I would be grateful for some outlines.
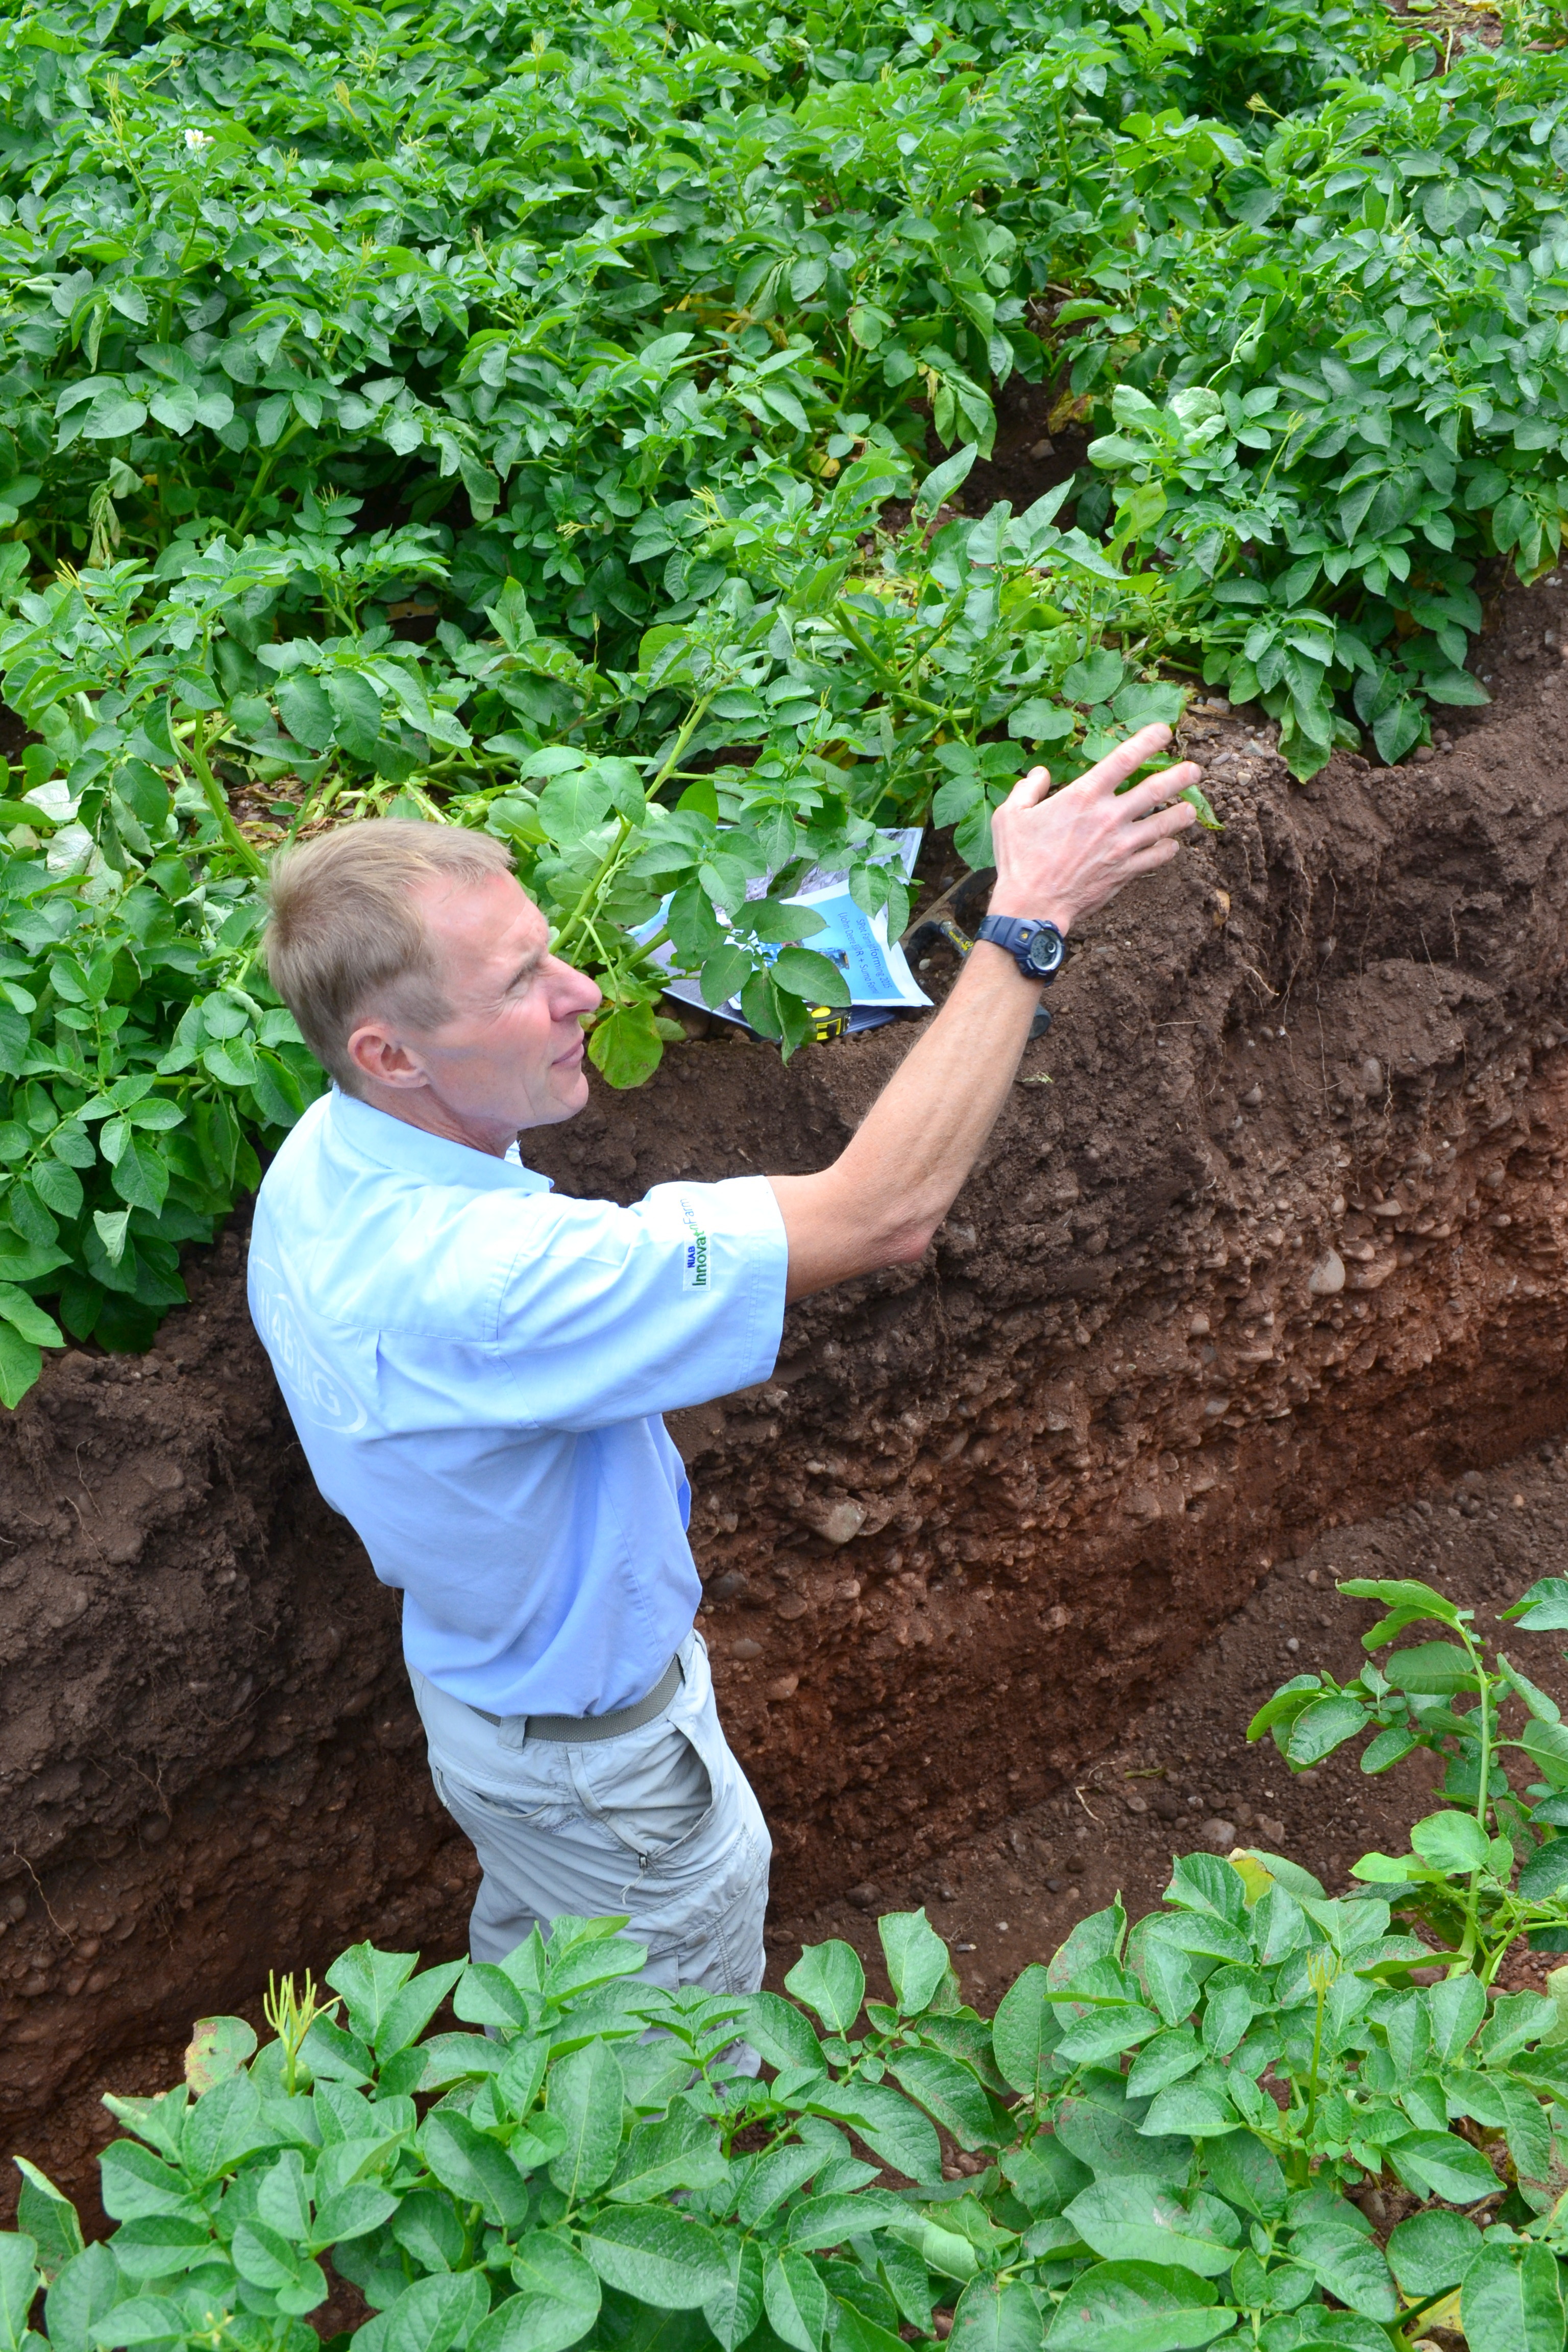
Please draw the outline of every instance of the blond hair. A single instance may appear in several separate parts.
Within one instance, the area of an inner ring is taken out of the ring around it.
[[[270,869],[265,955],[271,982],[290,1010],[309,1047],[346,1093],[361,1093],[362,1079],[346,1049],[355,1023],[378,1005],[416,1027],[432,1029],[450,1015],[444,972],[413,892],[432,877],[475,883],[511,869],[510,853],[500,839],[455,825],[393,819],[369,819],[338,828],[282,852]]]

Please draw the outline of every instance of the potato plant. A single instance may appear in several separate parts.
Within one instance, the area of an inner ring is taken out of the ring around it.
[[[1471,2352],[1562,2352],[1563,2324],[1563,2132],[1568,2131],[1568,2000],[1528,1993],[1491,1998],[1472,1969],[1416,1985],[1426,1946],[1392,1929],[1385,1900],[1337,1901],[1283,1858],[1241,1853],[1178,1860],[1162,1908],[1130,1931],[1120,1904],[1081,1921],[1050,1963],[1027,1966],[989,2020],[966,2004],[945,1945],[920,1911],[879,1923],[892,2000],[868,2000],[861,1961],[842,1941],[805,1949],[780,1994],[668,1993],[636,1979],[647,1954],[616,1919],[562,1919],[499,1964],[436,1966],[358,1945],[328,1970],[326,2001],[288,1979],[269,1996],[265,2045],[242,2019],[203,2020],[186,2054],[185,2080],[162,2096],[107,2101],[124,2131],[100,2160],[110,2237],[85,2247],[74,2208],[26,2160],[17,2233],[0,2236],[0,2342],[11,2352],[101,2352],[146,2346],[312,2352],[333,2269],[371,2307],[353,2341],[368,2352],[547,2352],[658,2342],[732,2352],[879,2352],[944,2337],[965,2352],[1173,2352],[1228,2339],[1276,2352],[1405,2352],[1424,2326],[1462,2326]],[[1350,2192],[1381,2178],[1415,2200],[1383,2243]],[[976,2168],[943,2166],[944,2136]]]
[[[1542,1993],[1494,1990],[1498,1958],[1562,1883],[1554,1795],[1530,1815],[1492,1778],[1500,1747],[1555,1761],[1550,1702],[1508,1661],[1486,1662],[1463,1614],[1424,1585],[1350,1586],[1388,1610],[1369,1647],[1433,1618],[1458,1639],[1396,1652],[1378,1687],[1291,1686],[1268,1723],[1293,1764],[1310,1763],[1384,1706],[1372,1769],[1422,1742],[1447,1754],[1449,1810],[1418,1824],[1396,1869],[1369,1856],[1356,1895],[1337,1899],[1291,1860],[1255,1850],[1177,1858],[1161,1907],[1130,1927],[1120,1902],[1080,1921],[1049,1962],[1027,1965],[988,2019],[968,2003],[947,1948],[921,1911],[879,1922],[890,2000],[869,1999],[859,1957],[838,1940],[805,1950],[780,1993],[725,1997],[648,1987],[625,1919],[562,1918],[495,1965],[351,1948],[313,1985],[269,1987],[265,2044],[242,2018],[201,2020],[172,2091],[105,2102],[126,2132],[100,2159],[110,2237],[87,2247],[73,2207],[25,2157],[17,2232],[0,2235],[0,2346],[9,2352],[115,2352],[132,2347],[312,2352],[335,2273],[370,2308],[354,2338],[368,2352],[547,2352],[668,2342],[699,2352],[875,2352],[945,2339],[970,2352],[1179,2352],[1228,2340],[1266,2352],[1411,2352],[1431,2328],[1460,2330],[1471,2352],[1563,2352],[1568,2281],[1568,1969]],[[1521,1622],[1546,1631],[1568,1618],[1559,1580],[1518,1603]],[[1469,1852],[1488,1806],[1515,1832]],[[1509,1696],[1528,1709],[1517,1741],[1500,1728]]]
[[[226,879],[172,850],[115,888],[82,887],[76,873],[50,873],[43,856],[15,855],[0,862],[0,1068],[5,1071],[0,1150],[0,1398],[14,1405],[39,1376],[41,1348],[96,1335],[109,1348],[147,1349],[164,1313],[186,1297],[178,1263],[184,1244],[209,1241],[239,1196],[260,1181],[255,1143],[280,1138],[323,1081],[289,1015],[257,981],[251,965],[261,906],[242,879]]]
[[[845,988],[790,890],[814,863],[846,870],[862,908],[900,929],[908,898],[879,836],[891,824],[952,825],[960,858],[985,862],[992,807],[1029,760],[1069,778],[1131,724],[1175,715],[1200,681],[1269,710],[1298,776],[1352,741],[1395,761],[1427,733],[1430,707],[1485,701],[1471,655],[1489,559],[1532,578],[1557,559],[1567,498],[1568,81],[1552,13],[1510,4],[1496,47],[1464,31],[1437,41],[1374,0],[1173,0],[1095,12],[1074,0],[901,1],[618,0],[545,20],[526,1],[58,0],[0,24],[0,682],[29,740],[0,793],[0,1399],[14,1405],[63,1336],[142,1346],[180,1293],[177,1248],[210,1231],[321,1081],[256,965],[260,885],[279,841],[388,809],[499,833],[570,955],[605,992],[589,1050],[612,1085],[646,1080],[675,1032],[658,1008],[664,954],[790,1052]],[[980,512],[971,477],[1022,386],[1037,422],[1086,436],[1087,462],[1032,499]]]
[[[1442,1809],[1415,1824],[1405,1855],[1367,1854],[1352,1873],[1436,1939],[1443,1949],[1489,1984],[1521,1939],[1534,1950],[1568,1951],[1568,1738],[1557,1703],[1502,1652],[1474,1634],[1474,1615],[1418,1580],[1357,1580],[1338,1586],[1350,1598],[1378,1603],[1384,1612],[1362,1638],[1370,1663],[1347,1685],[1321,1672],[1294,1676],[1259,1711],[1247,1729],[1249,1740],[1268,1732],[1292,1771],[1308,1770],[1355,1738],[1372,1734],[1360,1757],[1363,1773],[1380,1775],[1421,1748],[1443,1759]],[[1568,1579],[1537,1582],[1504,1615],[1527,1633],[1568,1630]],[[1415,1643],[1375,1661],[1401,1634],[1427,1623],[1448,1636]],[[1510,1756],[1533,1779],[1517,1791],[1505,1767]]]

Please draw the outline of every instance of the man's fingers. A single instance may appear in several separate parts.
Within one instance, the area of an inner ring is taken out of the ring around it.
[[[1185,761],[1162,772],[1118,795],[1121,805],[1135,819],[1145,816],[1156,809],[1176,800],[1185,789],[1201,782],[1204,771],[1196,762]]]
[[[1184,831],[1196,822],[1197,813],[1190,803],[1178,801],[1138,823],[1131,832],[1129,845],[1141,845],[1145,838],[1165,839]]]
[[[1108,790],[1113,793],[1138,767],[1162,751],[1172,739],[1172,730],[1162,722],[1143,727],[1120,745],[1077,781],[1079,788],[1098,793]]]
[[[1050,788],[1050,775],[1047,767],[1036,765],[1018,780],[1003,806],[1023,808],[1037,804],[1048,794]]]
[[[1123,881],[1134,878],[1166,864],[1178,854],[1178,843],[1173,832],[1142,848],[1138,854],[1126,861],[1122,876]]]
[[[1205,772],[1201,767],[1173,767],[1162,776],[1150,776],[1150,781],[1125,793],[1117,803],[1117,814],[1126,808],[1126,817],[1140,830],[1183,808],[1184,815],[1174,819],[1182,825],[1191,824],[1197,813],[1191,802],[1181,797],[1190,783],[1198,783]]]

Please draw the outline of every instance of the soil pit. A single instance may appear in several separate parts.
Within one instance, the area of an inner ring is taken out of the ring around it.
[[[1053,1858],[1089,1767],[1183,1675],[1272,1568],[1323,1537],[1550,1438],[1565,1421],[1568,1109],[1563,871],[1568,831],[1556,584],[1499,597],[1482,646],[1498,700],[1426,761],[1387,772],[1344,756],[1305,791],[1290,783],[1258,714],[1195,709],[1187,730],[1226,828],[1085,929],[985,1159],[923,1264],[855,1284],[792,1313],[775,1376],[758,1391],[673,1416],[699,1496],[693,1528],[722,1711],[774,1825],[778,1918],[792,1927],[829,1891],[878,1884],[889,1902],[973,1853],[961,1888],[978,1976],[992,1990],[1072,1906],[1068,1887],[1030,1913],[979,1857],[1040,1836]],[[0,2105],[8,2137],[82,2192],[103,2126],[96,2092],[163,2082],[194,2015],[253,2004],[271,1968],[316,1969],[360,1936],[437,1958],[459,1948],[471,1858],[428,1789],[397,1650],[395,1606],[313,1488],[244,1313],[242,1230],[192,1263],[192,1298],[140,1363],[73,1350],[0,1432]],[[708,1036],[674,1051],[647,1090],[595,1103],[534,1157],[567,1190],[633,1197],[657,1181],[816,1167],[837,1151],[909,1042],[897,1028],[779,1061],[769,1048]],[[1280,1810],[1291,1848],[1314,1860],[1310,1831],[1237,1748],[1241,1707],[1160,1761],[1202,1780],[1176,1793]],[[1150,1900],[1166,1858],[1131,1829],[1126,1892]],[[1292,1638],[1345,1643],[1312,1618]]]
[[[1351,1892],[1350,1866],[1366,1850],[1402,1851],[1409,1824],[1431,1808],[1437,1762],[1420,1754],[1376,1780],[1361,1775],[1357,1741],[1310,1773],[1290,1775],[1270,1740],[1245,1741],[1248,1717],[1289,1675],[1320,1665],[1348,1680],[1363,1658],[1358,1636],[1377,1612],[1336,1592],[1336,1578],[1421,1575],[1476,1614],[1481,1633],[1505,1639],[1530,1675],[1568,1707],[1568,1663],[1557,1639],[1500,1627],[1495,1614],[1540,1577],[1568,1572],[1568,1455],[1548,1442],[1535,1454],[1484,1474],[1475,1469],[1382,1517],[1332,1532],[1264,1578],[1224,1631],[1176,1675],[1110,1749],[1087,1747],[1054,1796],[939,1853],[913,1871],[892,1867],[810,1908],[773,1904],[766,1933],[769,1985],[779,1990],[804,1945],[842,1937],[860,1952],[873,1998],[889,1998],[875,1915],[922,1905],[954,1952],[967,1998],[987,2012],[1029,1960],[1047,1959],[1078,1920],[1120,1895],[1132,1918],[1157,1906],[1175,1853],[1249,1844],[1287,1853],[1313,1871],[1334,1895]],[[94,2155],[116,2132],[99,2102],[103,2090],[153,2093],[180,2078],[184,2027],[173,2037],[110,2059],[51,2110],[16,2124],[16,2146],[63,2183],[100,2227]],[[421,1946],[426,1962],[458,1952],[474,1876],[458,1847],[447,1850],[448,1920]],[[1516,1952],[1506,1968],[1506,1988],[1541,1990],[1559,1957]],[[255,1990],[236,2005],[261,2029],[260,2001]]]

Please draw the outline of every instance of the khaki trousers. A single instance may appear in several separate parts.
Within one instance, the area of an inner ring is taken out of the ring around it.
[[[717,1716],[705,1645],[694,1631],[679,1651],[683,1680],[663,1713],[636,1729],[605,1740],[577,1744],[517,1737],[515,1723],[495,1724],[412,1672],[437,1796],[474,1844],[484,1873],[470,1923],[470,1951],[475,1961],[497,1961],[558,1916],[627,1916],[627,1933],[649,1947],[645,1979],[670,1989],[690,1984],[715,1992],[748,1992],[761,1988],[771,1842],[758,1801],[725,1740]]]

